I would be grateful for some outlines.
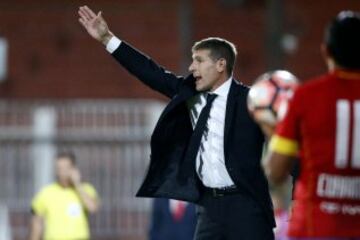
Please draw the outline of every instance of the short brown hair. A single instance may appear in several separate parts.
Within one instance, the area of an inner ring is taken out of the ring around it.
[[[234,67],[237,54],[237,52],[236,48],[234,44],[224,39],[216,37],[210,37],[205,39],[204,39],[197,42],[193,45],[192,50],[192,51],[203,50],[201,49],[206,49],[210,50],[210,57],[215,61],[219,60],[220,58],[224,58],[226,61],[226,69],[229,76],[231,76],[233,72]]]
[[[69,159],[73,166],[77,165],[76,164],[76,157],[74,153],[70,151],[64,151],[59,153],[58,152],[56,159],[58,160],[63,158],[68,159]]]

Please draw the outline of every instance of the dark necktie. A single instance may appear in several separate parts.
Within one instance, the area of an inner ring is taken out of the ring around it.
[[[207,101],[201,112],[195,127],[192,135],[189,142],[188,148],[185,159],[185,164],[189,164],[191,166],[186,166],[186,168],[192,166],[194,162],[195,164],[196,157],[199,151],[199,149],[202,137],[206,128],[206,125],[209,115],[212,104],[217,95],[215,94],[208,94],[207,97],[206,101]],[[200,168],[202,167],[202,163],[200,163]],[[199,172],[200,178],[201,176],[201,172]],[[187,171],[192,171],[189,169],[187,169]]]

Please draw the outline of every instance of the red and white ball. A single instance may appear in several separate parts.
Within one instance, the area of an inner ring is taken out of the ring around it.
[[[267,72],[258,77],[255,81],[249,92],[247,101],[248,109],[249,111],[257,122],[264,123],[275,126],[278,121],[282,118],[286,111],[288,101],[292,96],[294,91],[299,84],[298,79],[291,73],[287,71],[283,70],[277,70],[275,71]]]

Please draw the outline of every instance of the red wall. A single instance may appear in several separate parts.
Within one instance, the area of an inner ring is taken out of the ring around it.
[[[326,66],[322,58],[320,50],[321,42],[323,38],[324,28],[330,20],[342,10],[349,10],[360,11],[360,1],[354,0],[315,0],[317,1],[309,0],[298,0],[294,1],[288,1],[287,7],[288,29],[295,32],[299,37],[299,48],[295,55],[288,56],[285,67],[290,69],[300,76],[303,79],[305,79],[326,71]]]
[[[178,12],[180,0],[133,0],[81,1],[47,1],[3,0],[0,4],[0,35],[7,38],[9,42],[9,71],[7,80],[0,84],[0,97],[5,98],[151,98],[163,98],[137,81],[125,71],[108,55],[103,46],[90,38],[77,21],[77,10],[79,5],[86,4],[97,10],[102,10],[113,32],[154,58],[158,62],[176,73],[180,67],[180,45],[178,29]],[[223,37],[237,44],[239,55],[235,75],[241,81],[249,83],[262,72],[266,71],[265,30],[265,0],[247,0],[243,6],[230,8],[222,6],[217,0],[194,0],[194,14],[193,21],[194,41],[209,36]],[[360,10],[360,0],[292,0],[285,2],[285,31],[296,35],[299,39],[299,47],[296,52],[285,57],[284,67],[288,69],[303,79],[326,71],[321,57],[319,47],[322,38],[323,28],[330,18],[343,9]]]

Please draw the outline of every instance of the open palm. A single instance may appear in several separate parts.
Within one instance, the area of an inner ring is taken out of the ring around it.
[[[87,31],[92,37],[99,41],[103,41],[104,38],[108,35],[109,35],[109,29],[106,22],[103,18],[101,11],[97,14],[94,13],[89,7],[85,6],[81,7],[80,7],[78,12],[79,14],[79,21]]]

